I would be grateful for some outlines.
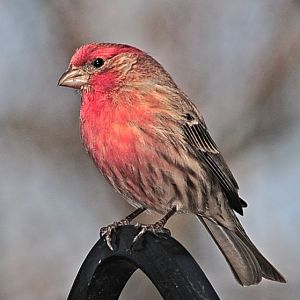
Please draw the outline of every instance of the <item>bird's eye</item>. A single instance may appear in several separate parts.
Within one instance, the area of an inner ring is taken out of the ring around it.
[[[97,58],[93,61],[92,65],[96,68],[100,68],[104,63],[104,60],[101,58]]]

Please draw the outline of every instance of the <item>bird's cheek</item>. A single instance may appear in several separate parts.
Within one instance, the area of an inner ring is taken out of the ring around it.
[[[106,92],[113,89],[117,86],[117,78],[116,74],[112,73],[99,73],[92,76],[91,76],[90,80],[90,84],[93,89],[97,91],[104,92]]]

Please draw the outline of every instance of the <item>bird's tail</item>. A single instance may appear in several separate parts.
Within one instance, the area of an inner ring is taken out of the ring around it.
[[[202,222],[216,243],[226,259],[235,277],[240,284],[248,286],[249,285],[257,284],[261,281],[262,277],[267,279],[284,283],[286,282],[285,278],[276,270],[258,250],[243,230],[237,229],[235,232],[226,228],[198,215],[199,220]]]

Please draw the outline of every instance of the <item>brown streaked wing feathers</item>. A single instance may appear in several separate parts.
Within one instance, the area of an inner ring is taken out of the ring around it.
[[[206,126],[203,121],[194,119],[190,114],[186,115],[187,122],[184,124],[183,129],[186,138],[189,143],[196,152],[200,160],[203,161],[217,178],[222,186],[232,209],[242,215],[243,213],[242,208],[247,206],[247,203],[241,199],[238,195],[238,185],[226,163],[219,151],[215,143],[206,128]]]

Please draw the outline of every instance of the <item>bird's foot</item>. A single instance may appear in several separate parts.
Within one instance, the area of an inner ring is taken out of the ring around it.
[[[160,221],[153,224],[137,224],[134,226],[140,229],[139,233],[135,236],[133,240],[133,244],[137,242],[146,232],[150,232],[156,235],[160,233],[164,233],[170,235],[171,235],[170,229],[164,228],[164,223],[163,225]]]
[[[105,237],[105,239],[107,246],[111,249],[109,250],[114,251],[114,249],[112,245],[112,236],[113,232],[115,232],[117,228],[125,225],[129,225],[130,223],[130,221],[129,220],[125,218],[125,219],[115,222],[100,229],[100,237]]]

